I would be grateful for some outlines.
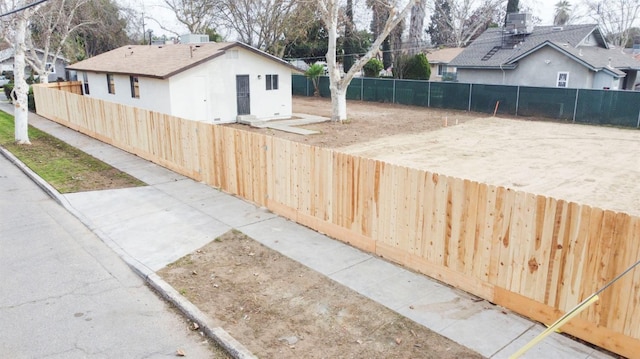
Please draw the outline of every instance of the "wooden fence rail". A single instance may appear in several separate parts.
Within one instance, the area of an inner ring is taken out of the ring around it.
[[[34,86],[38,114],[180,173],[246,199],[300,223],[357,247],[379,255],[541,322],[550,323],[634,263],[640,256],[640,217],[447,176],[227,127],[192,121],[98,100],[41,86]],[[632,358],[640,352],[640,268],[603,292],[601,300],[566,325],[564,331],[609,350]]]

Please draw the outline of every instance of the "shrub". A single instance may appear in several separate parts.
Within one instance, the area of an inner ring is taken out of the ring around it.
[[[403,78],[407,79],[422,80],[429,80],[431,71],[429,63],[427,58],[424,53],[420,53],[408,59],[405,69]]]
[[[28,108],[29,110],[34,112],[36,111],[35,102],[33,91],[33,89],[30,85],[28,93]],[[11,97],[11,93],[14,87],[14,83],[9,83],[4,86],[4,92],[7,98],[8,100],[9,98],[10,103],[13,103],[13,99]]]
[[[379,60],[375,58],[371,59],[365,64],[363,68],[365,77],[379,77],[379,73],[383,68],[383,63]]]
[[[4,87],[3,87],[6,98],[9,99],[10,102],[12,102],[11,93],[14,87],[14,85],[11,81],[10,83],[4,85]]]

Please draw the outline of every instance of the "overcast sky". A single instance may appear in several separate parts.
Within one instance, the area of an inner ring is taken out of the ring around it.
[[[162,0],[117,0],[122,4],[140,12],[144,11],[146,15],[162,22],[165,27],[169,28],[178,33],[182,34],[186,32],[186,28],[175,20],[175,17],[171,11],[167,9]],[[540,25],[552,25],[553,20],[554,6],[559,0],[520,0],[521,7],[526,6],[530,7],[533,11],[533,15],[539,17],[542,21]],[[147,19],[146,23],[147,29],[151,28],[155,36],[167,35],[168,38],[174,35],[160,28],[157,23]],[[355,0],[356,7],[356,15],[367,16],[362,13],[366,12],[365,4],[365,0]],[[227,34],[221,33],[228,36],[227,40],[235,40],[232,34]],[[363,21],[364,25],[359,25],[366,28],[368,21]],[[428,25],[429,13],[425,22],[425,26]],[[574,0],[568,0],[571,4],[578,3]]]

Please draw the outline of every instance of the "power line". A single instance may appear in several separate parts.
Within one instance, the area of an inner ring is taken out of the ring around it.
[[[3,14],[0,14],[0,18],[14,14],[36,6],[46,2],[50,0],[39,0],[33,3],[29,4],[28,4],[19,8],[15,9]]]

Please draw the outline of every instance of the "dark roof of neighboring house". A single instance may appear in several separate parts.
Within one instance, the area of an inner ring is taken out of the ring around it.
[[[210,60],[225,54],[227,50],[239,47],[255,53],[296,71],[301,71],[285,61],[260,50],[239,42],[209,42],[209,43],[153,45],[127,45],[74,64],[66,67],[71,70],[137,75],[155,78],[165,79]]]
[[[532,33],[527,35],[518,35],[516,45],[505,46],[502,28],[491,28],[487,30],[472,43],[458,56],[449,63],[450,66],[455,66],[459,68],[514,69],[518,61],[540,49],[546,47],[552,48],[593,70],[603,70],[608,71],[615,75],[621,76],[625,74],[619,70],[630,69],[640,69],[640,62],[618,49],[610,49],[597,25],[588,24],[584,25],[568,25],[561,28],[550,26],[539,26],[534,28]],[[586,45],[584,41],[592,35],[595,37],[597,43],[593,46]]]
[[[15,51],[13,47],[5,43],[1,43],[0,46],[1,50],[0,51],[0,61],[4,61],[9,59],[14,58]],[[60,60],[66,63],[70,61],[62,56],[57,56],[57,60]],[[44,51],[40,49],[35,49],[36,52],[42,55],[44,54]],[[49,58],[53,58],[53,54],[49,54]],[[27,50],[25,55],[29,55],[29,50]]]

